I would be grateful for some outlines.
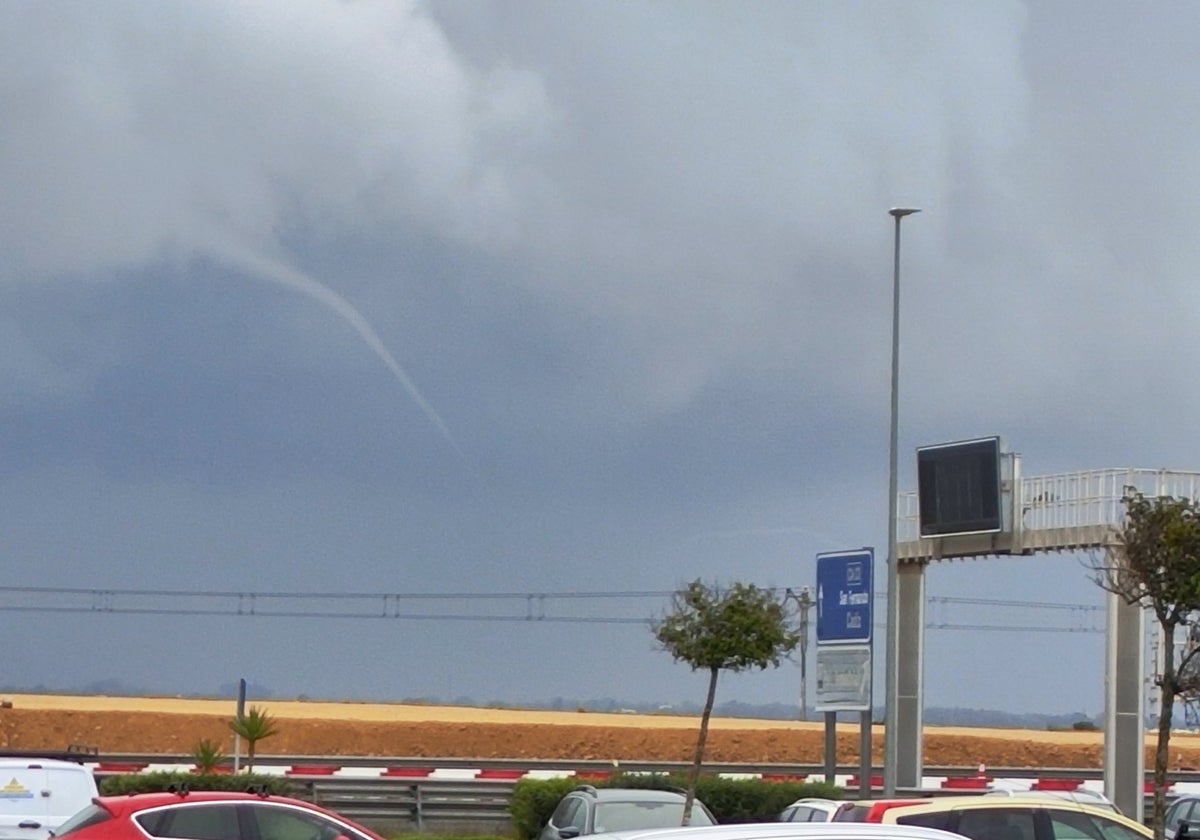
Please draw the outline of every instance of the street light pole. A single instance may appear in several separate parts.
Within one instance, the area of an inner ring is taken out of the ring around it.
[[[807,659],[809,616],[809,611],[814,604],[810,587],[804,586],[797,595],[789,586],[785,593],[785,600],[789,598],[796,601],[799,612],[799,622],[800,680],[799,719],[804,722],[808,717],[807,694]]]
[[[891,377],[888,514],[887,599],[885,676],[884,797],[894,797],[896,793],[898,770],[898,677],[899,655],[898,624],[899,615],[897,537],[898,449],[898,407],[900,296],[900,237],[901,219],[921,211],[917,208],[896,207],[888,210],[894,221],[893,296],[892,319]]]
[[[802,587],[798,600],[800,611],[800,721],[807,721],[808,717],[807,692],[807,659],[809,615],[809,611],[813,604],[810,587]]]

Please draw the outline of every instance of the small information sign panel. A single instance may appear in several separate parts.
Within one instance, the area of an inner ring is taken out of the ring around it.
[[[871,647],[867,645],[838,645],[834,646],[817,646],[817,684],[815,709],[820,712],[859,711],[870,711],[872,707],[872,693],[871,680],[872,662]]]

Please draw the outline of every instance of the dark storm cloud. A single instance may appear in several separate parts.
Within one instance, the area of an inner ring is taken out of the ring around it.
[[[8,546],[22,583],[188,585],[429,591],[667,588],[698,575],[794,586],[808,581],[814,552],[882,542],[885,523],[892,205],[924,207],[904,228],[901,447],[998,432],[1026,456],[1027,474],[1141,463],[1187,468],[1195,463],[1187,419],[1199,408],[1185,360],[1194,355],[1196,171],[1191,152],[1197,109],[1188,7],[1155,17],[1113,5],[1084,16],[1067,4],[764,3],[753,8],[688,3],[314,3],[184,5],[15,3],[0,7],[0,181],[0,365]],[[545,624],[508,633],[424,624],[378,633],[354,626],[315,632],[321,684],[379,696],[447,693],[456,673],[474,673],[479,695],[530,694],[555,651],[596,637]],[[578,681],[581,695],[640,693],[672,700],[691,686],[623,628],[612,659]],[[279,644],[279,663],[236,652],[196,677],[213,686],[256,667],[285,691],[319,694],[285,651],[296,628],[252,627]],[[381,676],[341,646],[356,634],[419,651],[424,668]],[[1022,594],[1022,580],[983,564],[931,574],[930,589]],[[1096,598],[1072,566],[1047,562],[1045,577],[1068,600]],[[783,671],[736,690],[774,698],[793,696],[795,673]],[[110,628],[153,662],[167,658],[141,624]],[[958,653],[930,658],[932,687]],[[1046,700],[1034,679],[1016,704]],[[525,663],[504,655],[525,645],[538,651]],[[1099,663],[1080,654],[1083,685]],[[26,658],[29,682],[50,679]]]

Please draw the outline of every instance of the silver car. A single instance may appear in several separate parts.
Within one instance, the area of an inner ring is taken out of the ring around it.
[[[962,836],[946,831],[918,826],[886,825],[869,823],[796,822],[773,822],[680,827],[596,834],[588,840],[965,840]]]
[[[556,807],[538,840],[572,840],[577,837],[607,832],[670,827],[677,828],[681,825],[686,797],[683,793],[671,790],[596,787],[591,785],[580,785],[563,797]],[[694,800],[691,816],[691,826],[702,826],[714,824],[716,819],[702,802]]]

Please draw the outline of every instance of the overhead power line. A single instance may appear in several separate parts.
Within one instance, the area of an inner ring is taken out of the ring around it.
[[[516,592],[397,593],[261,591],[154,589],[103,589],[68,587],[0,586],[0,612],[39,613],[90,613],[118,615],[477,622],[531,622],[630,625],[651,623],[645,600],[654,599],[665,605],[674,593],[670,590],[574,591],[520,593]],[[931,615],[926,622],[926,629],[1012,632],[1103,633],[1104,609],[1096,605],[942,596],[930,596],[931,613],[945,613],[969,607],[969,615]],[[581,614],[579,607],[557,611],[555,601],[590,601],[605,601],[607,614]],[[1073,624],[1042,620],[1047,612],[1055,615],[1069,611]],[[988,622],[979,613],[989,608],[1005,610],[1000,620]],[[884,593],[876,593],[876,603],[883,603]],[[429,610],[430,603],[442,604],[441,609]]]

